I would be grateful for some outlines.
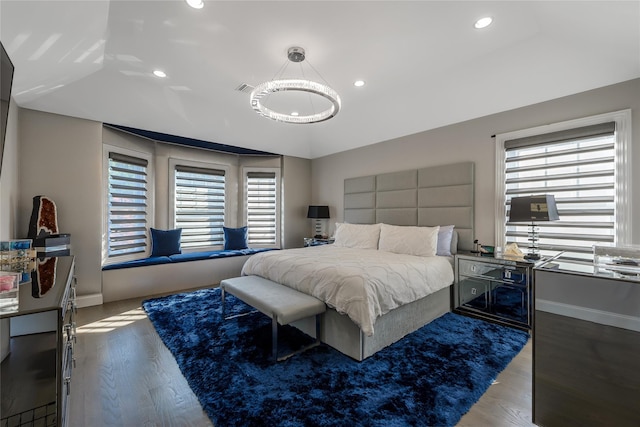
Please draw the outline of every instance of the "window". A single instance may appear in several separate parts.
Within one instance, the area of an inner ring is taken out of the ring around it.
[[[112,151],[107,151],[108,167],[108,178],[106,226],[107,235],[106,254],[108,259],[120,261],[130,258],[141,257],[145,256],[147,249],[147,229],[149,225],[150,211],[150,182],[148,172],[149,160]]]
[[[278,188],[279,174],[274,170],[255,170],[246,172],[246,222],[248,229],[248,244],[251,246],[279,246],[279,211],[278,207],[279,201],[279,193]]]
[[[620,182],[626,182],[627,170],[624,153],[624,137],[617,128],[616,121],[602,121],[604,117],[598,117],[600,123],[568,128],[551,132],[519,136],[501,135],[498,141],[501,153],[500,178],[501,187],[498,199],[504,208],[498,210],[501,224],[495,228],[502,238],[501,245],[515,241],[521,249],[528,247],[528,229],[530,224],[508,222],[508,207],[512,197],[540,194],[555,195],[560,221],[536,222],[539,232],[540,253],[550,255],[564,250],[564,258],[590,259],[594,244],[625,244],[627,239],[624,233],[627,209],[622,202],[627,199]]]
[[[224,236],[223,229],[225,217],[225,171],[175,164],[174,169],[174,227],[182,228],[181,247],[184,249],[215,246],[220,246],[224,244]]]

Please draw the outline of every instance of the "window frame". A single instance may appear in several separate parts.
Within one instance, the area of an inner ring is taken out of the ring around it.
[[[151,243],[148,229],[154,227],[155,209],[155,174],[154,159],[151,153],[144,152],[107,144],[103,144],[103,213],[102,223],[103,231],[101,265],[106,265],[149,257]],[[147,163],[147,207],[145,217],[147,226],[146,237],[146,252],[109,257],[109,197],[110,193],[109,168],[110,153],[114,153],[134,158],[145,160]]]
[[[225,184],[224,195],[225,199],[224,210],[224,226],[228,226],[231,215],[231,208],[228,202],[232,200],[233,193],[229,182],[231,171],[231,167],[220,163],[196,161],[172,157],[169,160],[168,178],[169,184],[168,193],[169,201],[168,199],[169,209],[168,216],[170,228],[176,228],[175,179],[175,173],[176,167],[182,166],[208,170],[224,171],[225,179]],[[182,248],[183,253],[211,250],[218,250],[224,248],[224,243],[220,245],[201,246],[186,248]]]
[[[282,191],[281,171],[280,168],[274,167],[259,167],[243,166],[241,169],[243,186],[242,187],[242,220],[243,224],[248,226],[248,175],[253,172],[274,173],[276,182],[276,230],[275,232],[276,240],[274,244],[249,244],[250,247],[255,247],[259,248],[266,247],[274,247],[281,248],[282,218],[282,201],[281,197]]]
[[[496,246],[504,247],[506,240],[506,169],[506,160],[505,141],[577,128],[609,122],[616,122],[615,138],[616,161],[615,166],[615,227],[614,245],[631,245],[633,227],[631,211],[631,154],[632,141],[631,136],[631,109],[617,111],[521,130],[496,135],[495,192],[495,221],[494,225]]]

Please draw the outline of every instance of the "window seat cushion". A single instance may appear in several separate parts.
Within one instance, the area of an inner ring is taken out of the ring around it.
[[[238,250],[221,250],[184,253],[167,256],[151,257],[140,259],[111,264],[102,267],[102,271],[139,267],[172,263],[178,263],[201,260],[239,256],[246,255],[251,255],[257,253],[277,249],[275,248],[249,248]]]
[[[140,259],[133,260],[117,263],[107,265],[103,266],[102,270],[110,270],[124,268],[130,268],[142,266],[146,266],[164,264],[170,263],[171,259],[167,256],[158,256],[156,257],[151,257]]]

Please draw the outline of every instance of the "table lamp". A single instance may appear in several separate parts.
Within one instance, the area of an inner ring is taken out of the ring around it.
[[[307,217],[315,220],[315,238],[322,238],[322,220],[330,218],[328,206],[309,205]]]
[[[536,260],[540,259],[539,249],[538,245],[539,239],[536,223],[543,221],[554,221],[559,219],[555,199],[553,195],[531,195],[533,196],[516,197],[512,198],[508,222],[512,223],[519,222],[530,222],[530,230],[528,235],[529,245],[529,253],[525,255],[525,259]]]

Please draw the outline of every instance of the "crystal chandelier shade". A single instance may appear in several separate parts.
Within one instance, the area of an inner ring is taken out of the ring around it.
[[[326,84],[306,79],[275,79],[257,85],[250,94],[250,102],[251,106],[259,115],[276,121],[297,124],[308,124],[322,122],[336,116],[341,107],[341,101],[337,92]],[[269,95],[279,92],[285,92],[288,91],[304,92],[320,96],[328,100],[331,105],[323,111],[316,113],[305,115],[301,115],[289,114],[275,111],[265,106],[264,101]],[[288,61],[300,63],[305,60],[305,50],[299,47],[293,47],[288,50]]]

